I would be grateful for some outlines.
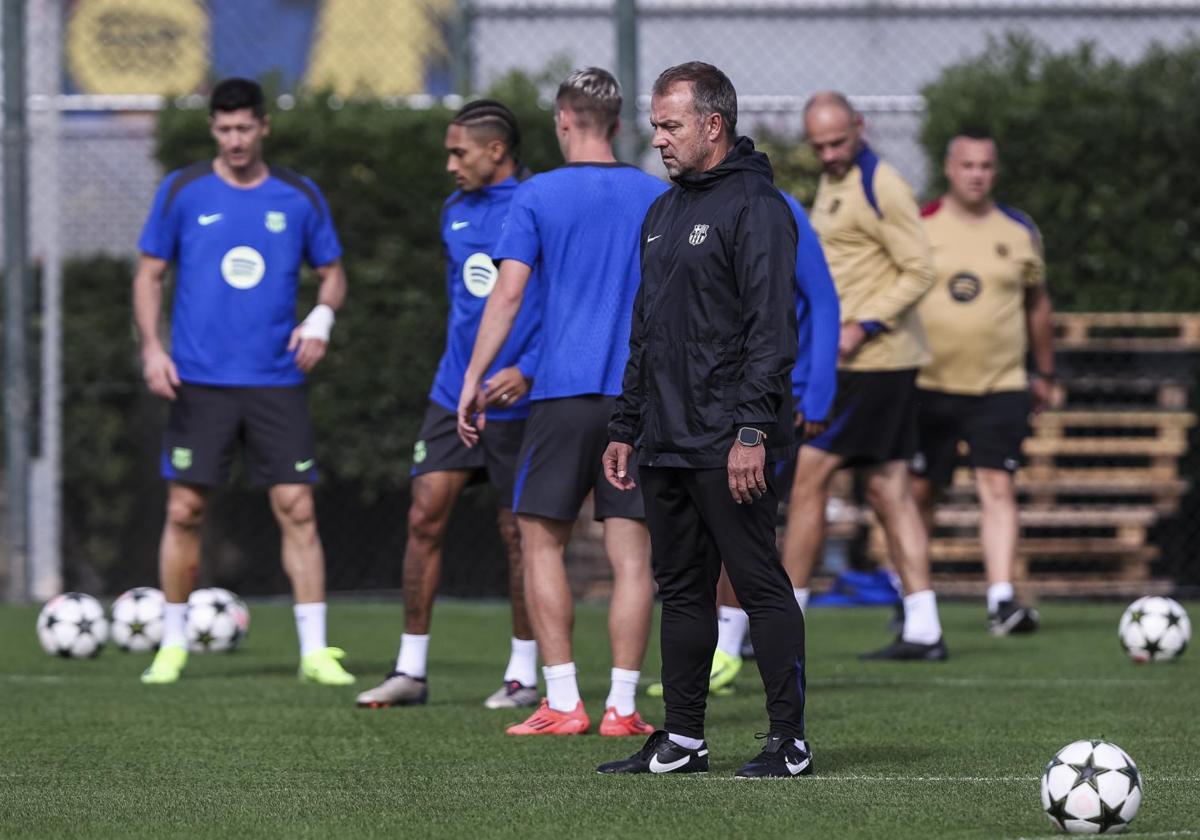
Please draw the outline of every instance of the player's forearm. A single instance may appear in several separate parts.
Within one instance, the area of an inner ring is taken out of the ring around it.
[[[935,280],[934,270],[926,254],[899,263],[901,270],[895,281],[869,301],[857,318],[860,323],[876,321],[888,329],[894,329],[900,318],[922,298],[932,286]]]
[[[317,269],[321,281],[318,291],[317,305],[325,305],[336,312],[344,305],[348,292],[348,283],[344,269],[340,261]]]
[[[1027,299],[1026,316],[1030,347],[1036,371],[1045,375],[1053,374],[1055,367],[1053,344],[1053,310],[1050,297],[1044,286],[1039,286],[1028,293],[1031,299]]]
[[[162,277],[145,268],[139,268],[133,282],[133,298],[134,318],[143,351],[162,348],[162,343],[158,333],[158,323],[161,310],[162,292]]]
[[[496,285],[486,304],[466,374],[469,379],[480,380],[494,362],[510,333],[520,308],[528,273],[522,279],[502,271]]]

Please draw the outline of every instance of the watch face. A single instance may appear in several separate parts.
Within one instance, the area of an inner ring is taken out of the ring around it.
[[[756,430],[748,428],[741,428],[738,433],[738,441],[745,446],[757,446],[761,441],[762,434]]]

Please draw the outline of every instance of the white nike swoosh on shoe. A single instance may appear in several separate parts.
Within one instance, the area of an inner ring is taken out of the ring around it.
[[[797,764],[793,764],[785,759],[785,766],[792,775],[800,774],[804,769],[808,767],[811,762],[811,757],[806,757],[803,761]]]
[[[462,229],[470,225],[470,221],[456,221],[451,223],[451,228],[454,232]]]
[[[659,761],[658,756],[654,754],[649,763],[649,769],[651,773],[667,773],[682,767],[690,761],[691,756],[687,755],[675,761],[664,763]]]
[[[647,243],[651,243],[657,239],[662,237],[661,233],[660,235],[652,236],[653,237],[648,237],[646,241]]]

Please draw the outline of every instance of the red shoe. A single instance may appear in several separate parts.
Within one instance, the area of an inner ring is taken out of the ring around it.
[[[551,709],[546,698],[542,698],[539,708],[526,721],[507,727],[506,734],[511,735],[576,735],[586,733],[590,727],[590,720],[585,712],[583,702],[579,701],[575,709],[569,713]]]
[[[636,710],[630,714],[625,716],[619,715],[614,707],[608,707],[603,717],[599,730],[599,735],[616,737],[629,736],[648,736],[655,731],[654,727],[644,721]]]

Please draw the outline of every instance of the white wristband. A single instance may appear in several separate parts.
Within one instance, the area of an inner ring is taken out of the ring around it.
[[[335,321],[335,315],[331,307],[325,304],[318,304],[302,322],[300,334],[303,339],[317,339],[329,343],[331,329]]]

